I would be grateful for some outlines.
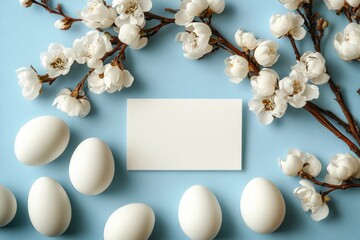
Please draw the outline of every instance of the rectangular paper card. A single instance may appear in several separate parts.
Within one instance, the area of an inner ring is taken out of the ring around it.
[[[127,104],[127,170],[241,170],[241,162],[242,120],[242,101],[237,99],[128,99]]]

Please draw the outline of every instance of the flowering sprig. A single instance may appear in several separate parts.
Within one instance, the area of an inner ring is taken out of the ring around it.
[[[63,18],[56,21],[55,23],[55,27],[61,30],[66,30],[70,28],[74,22],[78,22],[83,20],[79,18],[74,18],[69,16],[65,14],[62,8],[61,4],[56,4],[58,5],[54,8],[50,6],[50,0],[39,0],[41,1],[33,0],[19,0],[21,6],[26,7],[31,7],[33,4],[41,7],[47,11],[52,14],[55,14],[63,17]]]
[[[320,181],[316,178],[322,170],[321,162],[312,154],[302,152],[298,149],[290,149],[287,156],[283,159],[279,160],[279,164],[282,171],[285,175],[292,176],[298,176],[304,180],[299,181],[302,187],[297,187],[294,191],[294,195],[302,201],[302,206],[305,211],[311,210],[312,214],[311,216],[313,220],[318,221],[322,220],[328,216],[329,210],[327,204],[331,199],[328,195],[335,190],[345,190],[351,188],[356,188],[360,187],[360,184],[356,182],[360,177],[360,159],[356,158],[350,154],[338,154],[333,157],[327,167],[327,174],[324,181]],[[312,184],[322,187],[322,191],[317,192]]]
[[[81,18],[72,18],[64,13],[60,4],[53,9],[50,5],[50,0],[20,0],[20,4],[25,7],[30,7],[34,5],[40,6],[49,12],[64,17],[55,23],[56,27],[62,30],[68,30],[74,22],[81,22],[91,29],[96,29],[90,31],[83,37],[74,41],[71,49],[57,43],[50,44],[48,51],[41,54],[41,63],[47,73],[41,75],[33,68],[21,68],[17,70],[18,82],[24,97],[29,100],[35,99],[43,90],[43,84],[47,83],[51,85],[60,77],[67,74],[75,63],[86,64],[89,70],[73,89],[62,89],[54,100],[53,105],[70,116],[83,117],[89,113],[91,108],[90,102],[85,90],[86,82],[89,91],[99,95],[104,92],[113,93],[132,86],[134,78],[130,72],[124,66],[126,48],[140,49],[146,46],[149,38],[157,33],[162,27],[175,22],[175,19],[163,17],[149,12],[152,6],[151,0],[114,0],[109,7],[104,0],[88,0],[87,6],[80,12]],[[159,24],[146,29],[146,21],[157,20]]]

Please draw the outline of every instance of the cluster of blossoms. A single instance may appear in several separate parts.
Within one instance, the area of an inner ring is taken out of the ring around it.
[[[333,43],[336,50],[340,58],[345,61],[360,60],[360,33],[359,16],[359,12],[360,0],[324,0],[325,3],[328,9],[337,11],[338,14],[343,11],[345,11],[347,16],[350,23],[347,25],[342,33],[336,33]],[[309,0],[280,0],[288,10],[293,10],[297,9],[302,5],[300,4],[309,3]],[[356,20],[357,18],[357,22],[353,22]]]
[[[123,51],[126,46],[135,49],[143,48],[147,43],[146,33],[142,31],[146,23],[145,18],[145,13],[151,9],[152,5],[151,0],[114,0],[111,6],[107,6],[103,0],[88,0],[87,6],[80,12],[81,19],[74,19],[64,15],[64,19],[60,19],[55,22],[55,27],[62,30],[66,30],[70,28],[73,22],[80,20],[88,27],[94,29],[90,31],[83,37],[74,41],[72,48],[67,48],[60,44],[56,43],[50,44],[47,52],[41,53],[40,57],[42,65],[47,73],[43,75],[39,75],[33,67],[27,68],[21,68],[16,71],[19,86],[22,88],[22,93],[25,98],[29,100],[35,99],[42,91],[42,85],[45,83],[51,83],[61,76],[67,74],[74,63],[82,64],[86,64],[89,69],[89,74],[83,79],[88,81],[88,89],[95,94],[100,94],[104,92],[112,93],[131,86],[134,79],[130,72],[123,67],[122,59],[124,52],[120,51],[118,56],[114,58],[111,62],[105,64],[105,59],[120,49],[114,49],[114,45],[123,47]],[[84,83],[80,82],[74,90],[66,89],[61,90],[53,103],[57,108],[71,116],[85,117],[90,111],[90,102],[83,90]],[[20,4],[24,7],[32,7],[33,1],[25,0],[20,0]],[[117,38],[115,38],[108,32],[103,31],[112,27],[117,34]],[[58,8],[59,14],[63,14],[61,8]],[[49,7],[45,1],[45,8]]]
[[[270,124],[274,118],[279,118],[283,116],[287,108],[288,103],[292,106],[298,108],[304,107],[305,103],[319,97],[319,91],[317,85],[323,84],[327,82],[329,78],[328,74],[326,73],[325,60],[319,52],[306,52],[296,63],[287,77],[280,79],[277,73],[271,68],[277,61],[279,57],[278,49],[278,45],[275,41],[257,39],[253,33],[244,31],[240,29],[235,34],[235,40],[237,45],[240,49],[225,60],[225,72],[232,83],[239,83],[249,75],[252,88],[255,95],[253,99],[249,102],[249,109],[255,112],[262,123],[266,124]],[[176,40],[182,42],[183,46],[184,56],[190,59],[199,59],[210,53],[220,45],[218,36],[214,33],[206,20],[204,21],[210,12],[221,13],[224,8],[224,1],[188,0],[181,3],[180,9],[175,15],[175,22],[179,25],[185,25],[185,32],[178,33]],[[296,40],[300,40],[304,38],[306,34],[306,30],[302,27],[304,20],[300,15],[291,12],[284,15],[277,14],[271,17],[270,26],[273,35],[278,38],[283,37],[290,37]],[[193,22],[196,17],[202,20]],[[260,65],[259,70],[253,69]]]
[[[302,152],[298,149],[290,149],[285,159],[279,160],[279,164],[282,171],[285,175],[292,176],[299,176],[303,178],[311,180],[318,185],[322,185],[331,189],[341,189],[341,184],[347,181],[360,178],[360,160],[349,154],[338,154],[333,157],[327,167],[327,174],[325,178],[325,182],[320,182],[314,179],[318,176],[321,171],[322,166],[320,161],[312,154]],[[303,187],[299,187],[294,190],[294,195],[302,201],[302,206],[305,211],[311,210],[312,214],[311,216],[313,220],[319,221],[327,217],[329,210],[326,202],[330,200],[325,191],[323,194],[316,192],[312,183],[308,180],[301,180],[300,183]]]

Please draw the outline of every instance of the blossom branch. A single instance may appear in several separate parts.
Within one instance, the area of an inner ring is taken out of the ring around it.
[[[336,128],[326,117],[322,115],[314,105],[313,103],[309,102],[308,101],[304,107],[309,113],[310,113],[326,128],[336,136],[348,145],[351,151],[353,151],[356,155],[360,157],[360,151],[359,147],[355,144],[347,137]]]
[[[54,9],[49,6],[49,0],[43,0],[40,2],[39,2],[36,0],[32,0],[32,3],[42,7],[47,11],[52,14],[60,15],[61,16],[74,22],[78,21],[82,21],[82,19],[78,18],[73,18],[69,16],[64,13],[62,8],[60,4],[57,4],[56,8]]]
[[[260,70],[256,63],[253,60],[250,56],[236,47],[230,42],[217,30],[210,24],[212,23],[208,23],[208,25],[212,31],[213,35],[215,35],[217,39],[219,44],[221,45],[220,48],[221,48],[228,51],[229,53],[234,54],[234,53],[244,58],[248,61],[250,70],[254,75],[258,75]]]
[[[321,113],[322,113],[327,116],[333,119],[334,120],[346,130],[346,132],[350,133],[350,128],[348,124],[332,112],[328,110],[326,110],[315,104],[313,104],[314,107]]]
[[[305,23],[308,22],[309,24],[305,25],[308,27],[308,31],[311,36],[314,46],[315,50],[321,52],[320,41],[323,35],[324,30],[327,26],[327,22],[321,17],[317,13],[313,14],[312,9],[313,1],[309,1],[309,4],[303,4],[303,7],[306,14],[300,14],[304,19]],[[330,88],[336,97],[335,99],[339,105],[348,123],[349,128],[346,128],[347,132],[348,132],[354,137],[358,144],[360,144],[360,139],[359,130],[356,121],[351,113],[344,100],[341,92],[340,87],[335,84],[331,77],[328,82]],[[336,119],[338,123],[339,118]],[[342,125],[344,124],[339,124]]]
[[[75,97],[79,97],[79,95],[81,92],[84,86],[87,79],[90,75],[95,69],[94,68],[90,68],[86,75],[84,76],[74,89],[71,94],[71,96]],[[101,61],[105,61],[107,58],[111,56],[120,49],[121,49],[120,52],[123,55],[127,45],[119,41],[119,43],[110,51],[104,55],[101,59]]]
[[[338,190],[345,190],[351,188],[356,188],[360,187],[360,184],[354,183],[350,181],[347,181],[339,185],[330,184],[328,183],[317,180],[317,179],[308,173],[302,170],[299,172],[299,176],[302,178],[309,180],[315,184],[326,188],[330,188],[330,189],[321,193],[321,194],[323,198],[333,191]]]
[[[291,35],[287,35],[288,38],[291,44],[294,51],[294,52],[296,59],[296,60],[300,60],[301,55],[297,47],[296,43],[294,39]]]

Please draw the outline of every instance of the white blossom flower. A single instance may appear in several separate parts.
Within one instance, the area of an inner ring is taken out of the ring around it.
[[[239,29],[235,34],[235,38],[236,44],[240,47],[245,50],[253,50],[260,44],[261,40],[256,38],[254,34],[250,32],[244,32],[243,30]]]
[[[303,164],[301,153],[298,149],[290,149],[287,156],[286,156],[285,160],[279,160],[279,164],[281,169],[285,175],[292,176],[296,176],[303,168],[304,162]]]
[[[248,106],[249,104],[249,110],[250,110],[257,114],[257,116],[261,123],[267,125],[271,123],[273,121],[274,117],[279,118],[280,118],[284,115],[287,108],[287,103],[285,97],[286,96],[284,92],[280,91],[276,91],[274,95],[266,97],[258,95],[255,95],[253,99],[249,101]]]
[[[83,96],[75,97],[71,96],[71,91],[68,89],[62,89],[58,94],[56,98],[54,99],[53,106],[57,105],[57,108],[72,117],[83,117],[87,116],[90,111],[91,106],[89,101],[85,95]]]
[[[202,57],[206,54],[212,51],[213,47],[209,43],[210,38],[212,34],[211,30],[209,26],[203,23],[191,23],[185,26],[186,32],[182,32],[178,33],[176,37],[176,41],[179,41],[183,43],[183,49],[185,57],[193,60],[198,59]]]
[[[346,153],[348,154],[337,154],[333,157],[331,159],[329,164],[327,168],[328,174],[326,177],[326,182],[333,184],[340,184],[344,181],[355,177],[356,178],[360,177],[358,173],[359,168],[360,168],[359,164],[359,160],[354,157],[350,154]]]
[[[344,33],[338,33],[335,35],[334,42],[334,46],[340,58],[344,60],[345,61],[349,61],[357,59],[359,60],[360,56],[360,25],[356,23],[349,23],[345,28],[343,32]]]
[[[61,44],[55,43],[51,43],[48,48],[48,52],[45,52],[41,53],[40,57],[42,66],[46,69],[46,73],[48,74],[50,78],[54,78],[59,76],[61,75],[65,75],[69,72],[72,65],[74,61],[75,53],[74,55],[74,50],[70,48],[66,48]]]
[[[32,0],[19,0],[20,5],[23,7],[30,7],[32,4]]]
[[[304,211],[306,211],[311,210],[312,214],[311,213],[311,218],[316,221],[318,221],[322,220],[327,217],[329,213],[329,209],[326,203],[323,199],[321,195],[317,192],[311,182],[307,180],[301,180],[299,183],[303,186],[298,188],[294,189],[294,195],[301,200],[301,205]]]
[[[69,19],[64,18],[62,19],[58,19],[57,22],[56,20],[54,24],[55,28],[59,29],[60,30],[66,30],[70,28],[72,24],[72,21],[67,20]]]
[[[209,2],[206,0],[182,0],[180,4],[179,10],[175,15],[175,23],[178,25],[186,25],[192,22],[195,17],[198,16],[209,7]]]
[[[142,37],[141,34],[141,29],[138,25],[130,24],[124,24],[120,29],[118,38],[119,36],[120,41],[126,44],[131,48],[136,49],[140,49],[146,46],[148,41],[147,37]]]
[[[114,22],[116,17],[117,17],[117,13],[115,9],[108,7],[105,5],[103,0],[88,0],[87,6],[82,10],[80,14],[83,20],[82,22],[87,26],[90,28],[107,28],[111,26]]]
[[[285,5],[283,6],[289,10],[294,10],[298,8],[300,4],[304,2],[305,3],[309,3],[309,0],[278,0]]]
[[[262,68],[264,69],[261,69],[258,76],[255,76],[251,77],[251,81],[250,82],[254,92],[256,95],[267,96],[273,95],[275,92],[276,87],[278,83],[279,77],[277,73],[274,70],[266,68]]]
[[[104,79],[104,67],[97,69],[97,71],[93,71],[89,76],[87,80],[88,84],[88,89],[92,92],[96,94],[100,94],[106,91],[106,87]]]
[[[95,72],[95,71],[89,76],[88,81],[88,87],[90,91],[95,93],[100,94],[106,91],[109,93],[112,93],[116,91],[120,91],[121,89],[130,87],[132,85],[134,78],[128,70],[123,70],[117,65],[113,65],[109,63],[102,68]]]
[[[226,65],[225,70],[225,74],[229,77],[231,82],[236,83],[240,83],[247,75],[249,71],[248,61],[244,58],[242,57],[237,55],[233,55],[225,59],[225,63]]]
[[[276,63],[280,55],[277,51],[279,47],[277,43],[273,41],[267,40],[266,41],[262,41],[256,48],[254,52],[254,56],[256,61],[261,65],[265,67],[269,67]]]
[[[217,14],[219,14],[223,12],[225,7],[225,1],[223,0],[207,0],[207,1],[209,4],[209,9],[213,12]]]
[[[270,20],[270,28],[273,35],[278,38],[288,35],[290,35],[296,40],[300,40],[304,38],[306,34],[306,30],[302,27],[304,20],[299,14],[292,13],[294,12],[290,12],[284,15],[277,14],[272,16]]]
[[[144,27],[145,23],[145,19],[144,12],[148,12],[152,7],[152,1],[150,0],[114,0],[112,4],[112,7],[116,9],[119,15],[115,20],[115,24],[120,28],[125,24],[132,24],[140,26],[141,28]]]
[[[98,30],[93,30],[88,32],[85,36],[80,39],[76,39],[73,44],[73,48],[75,52],[75,59],[78,63],[82,64],[87,63],[88,68],[99,68],[103,66],[101,59],[106,53],[112,50],[112,46],[110,41],[108,37],[104,33],[100,33]]]
[[[41,90],[42,86],[42,84],[37,73],[36,72],[33,68],[27,68],[24,67],[17,69],[16,72],[18,80],[18,84],[22,89],[22,95],[28,100],[32,100],[36,98],[39,94]]]
[[[304,75],[304,77],[310,79],[312,83],[318,85],[326,83],[329,79],[330,77],[326,72],[325,60],[323,56],[319,52],[315,52],[307,51],[301,56],[300,61],[297,61],[297,64],[292,67],[292,69]]]
[[[114,66],[110,64],[106,64],[108,65],[105,65],[104,76],[104,80],[106,88],[107,93],[112,93],[116,91],[119,91],[125,87],[126,88],[130,87],[132,84],[134,79],[130,72],[127,70],[123,70],[118,66]]]
[[[322,167],[321,163],[314,155],[300,151],[299,149],[293,148],[288,151],[288,154],[285,160],[286,161],[279,161],[280,166],[284,174],[291,176],[293,176],[297,175],[300,170],[301,170],[305,172],[314,177],[318,176],[318,175],[321,171]]]
[[[289,76],[284,78],[280,80],[279,85],[280,89],[287,93],[288,95],[287,100],[291,106],[295,107],[296,108],[303,108],[307,101],[310,101],[319,97],[319,90],[317,86],[309,84],[307,84],[308,79],[303,76],[302,74],[297,72],[293,70],[293,71],[290,72]]]

